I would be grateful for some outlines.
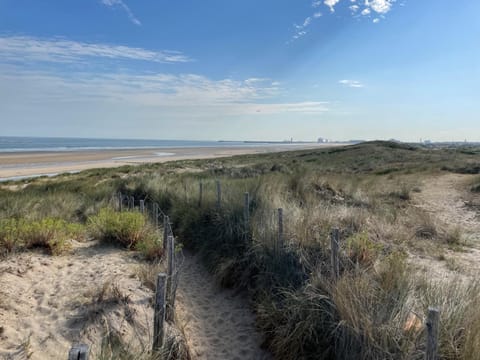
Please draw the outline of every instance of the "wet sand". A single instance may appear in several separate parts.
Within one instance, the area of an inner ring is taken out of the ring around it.
[[[177,160],[198,159],[225,157],[244,154],[254,154],[335,146],[340,144],[313,144],[290,144],[220,147],[171,148],[139,149],[97,150],[53,152],[30,152],[0,153],[0,180],[17,179],[42,175],[54,175],[69,172],[75,172],[95,168],[108,168],[126,165],[136,165],[148,163],[158,163]]]

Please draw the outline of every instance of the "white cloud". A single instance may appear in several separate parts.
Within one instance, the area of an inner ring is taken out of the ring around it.
[[[340,0],[325,0],[324,3],[324,4],[330,8],[331,12],[332,12],[336,11],[334,10],[334,6],[338,3],[339,3]]]
[[[379,23],[380,21],[380,19],[379,18],[375,18],[374,20],[373,18],[373,23]]]
[[[374,11],[377,13],[384,14],[390,11],[395,0],[365,0],[365,5],[369,7]]]
[[[361,15],[365,16],[370,14],[371,12],[372,11],[368,8],[365,8],[361,13]]]
[[[355,13],[359,10],[359,6],[357,5],[352,5],[348,8],[353,12],[351,13]]]
[[[312,7],[317,8],[321,6],[322,5],[322,1],[320,0],[316,0],[318,1],[313,1],[312,3]]]
[[[243,80],[226,79],[216,80],[197,74],[183,74],[179,75],[160,73],[149,73],[139,74],[117,73],[102,74],[96,73],[55,73],[27,70],[11,65],[0,65],[0,93],[6,94],[14,89],[16,93],[21,93],[22,97],[15,97],[15,101],[20,102],[17,106],[33,106],[37,104],[44,106],[75,103],[99,104],[114,108],[118,106],[147,107],[155,111],[164,111],[174,114],[189,114],[208,117],[211,113],[229,115],[252,115],[290,113],[316,114],[328,111],[328,103],[319,101],[305,102],[278,102],[278,96],[281,92],[278,82],[261,78],[251,78]]]
[[[126,13],[130,21],[134,24],[141,27],[141,23],[135,16],[128,6],[121,0],[101,0],[101,3],[106,6],[111,7],[118,7],[124,10]]]
[[[356,88],[363,88],[364,86],[362,83],[356,80],[349,80],[346,79],[338,81],[340,82],[338,83],[347,87]]]
[[[317,12],[313,14],[313,18],[319,18],[323,15],[322,14],[321,12]]]
[[[54,62],[67,63],[80,62],[90,57],[95,57],[111,59],[136,60],[163,63],[182,63],[192,61],[188,56],[176,51],[152,51],[141,48],[137,48],[118,45],[86,43],[73,41],[59,38],[43,39],[25,36],[0,36],[0,52],[2,61],[28,62]]]

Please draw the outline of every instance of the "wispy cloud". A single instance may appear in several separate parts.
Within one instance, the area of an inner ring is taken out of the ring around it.
[[[134,24],[138,26],[142,25],[140,21],[133,13],[127,5],[121,0],[101,0],[102,4],[109,7],[120,8],[125,11],[130,21]]]
[[[29,62],[54,62],[67,63],[78,62],[93,57],[111,59],[135,60],[162,63],[183,63],[192,61],[189,57],[178,51],[153,51],[140,48],[130,47],[118,45],[87,43],[74,41],[58,38],[43,39],[34,37],[24,36],[0,36],[0,52],[2,61]]]
[[[365,85],[356,80],[351,80],[345,79],[343,80],[339,80],[339,84],[340,84],[347,87],[354,88],[363,88],[364,86]]]
[[[102,74],[84,73],[66,74],[27,70],[10,65],[0,65],[0,94],[14,88],[22,94],[21,101],[27,104],[74,103],[95,103],[114,106],[123,105],[146,107],[174,114],[189,114],[202,115],[207,118],[212,114],[231,115],[264,115],[286,113],[318,114],[328,111],[328,103],[322,101],[300,102],[283,102],[278,100],[282,90],[277,82],[269,79],[251,78],[242,80],[228,79],[214,80],[204,76],[195,74],[181,74],[149,73],[139,74],[117,73]]]

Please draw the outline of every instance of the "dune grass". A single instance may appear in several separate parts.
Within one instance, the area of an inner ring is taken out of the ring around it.
[[[448,171],[475,172],[478,152],[459,149],[430,149],[402,144],[375,142],[347,147],[196,161],[185,161],[132,168],[97,170],[74,175],[66,178],[33,181],[22,191],[1,190],[4,201],[0,206],[0,217],[6,219],[39,219],[56,215],[65,220],[86,224],[91,236],[150,254],[152,258],[161,256],[148,219],[137,212],[117,212],[112,209],[112,195],[118,192],[159,203],[162,210],[170,215],[175,233],[183,244],[199,254],[207,267],[224,286],[241,288],[247,291],[257,316],[257,325],[265,334],[265,346],[279,359],[420,359],[424,357],[424,334],[423,318],[428,306],[439,305],[442,312],[440,338],[442,359],[474,359],[480,348],[479,313],[475,294],[478,284],[455,281],[444,283],[423,279],[406,262],[410,253],[436,255],[444,248],[462,245],[461,229],[447,229],[430,214],[412,204],[412,199],[421,188],[421,179]],[[331,277],[329,235],[333,227],[339,227],[341,236],[340,280],[333,282]],[[284,247],[277,245],[277,208],[284,208]],[[250,193],[248,228],[244,225],[244,192]],[[7,230],[0,233],[1,248],[7,248],[12,239]],[[221,180],[222,198],[220,209],[216,204],[216,179]],[[151,281],[151,273],[145,269],[143,282]],[[201,201],[198,194],[201,181],[204,189]]]

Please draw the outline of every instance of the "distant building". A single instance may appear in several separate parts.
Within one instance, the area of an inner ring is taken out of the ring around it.
[[[328,143],[329,141],[330,140],[320,137],[317,139],[317,143]]]

